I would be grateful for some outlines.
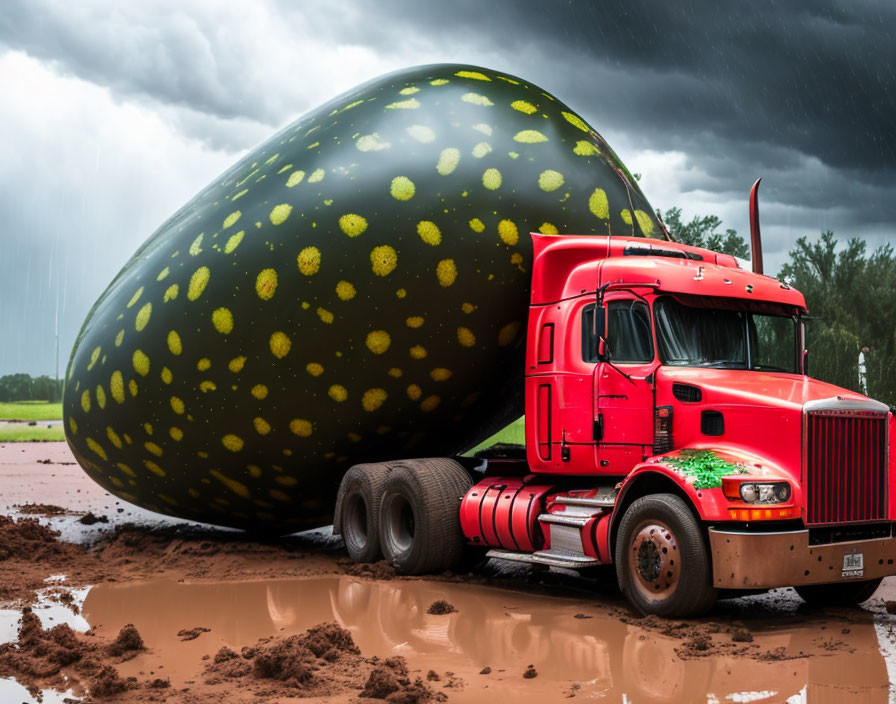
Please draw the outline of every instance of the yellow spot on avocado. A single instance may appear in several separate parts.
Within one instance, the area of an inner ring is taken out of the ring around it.
[[[156,279],[157,281],[161,281],[165,279],[168,275],[170,272],[169,266],[168,268],[167,266],[157,275]]]
[[[430,85],[435,86],[439,86],[444,85],[450,82],[448,79],[435,79],[431,81],[430,80]]]
[[[146,376],[149,372],[150,368],[150,361],[147,355],[138,349],[133,353],[132,362],[135,371],[142,376]]]
[[[253,425],[256,431],[259,434],[263,436],[269,434],[271,430],[270,424],[264,419],[260,417],[253,418]]]
[[[167,340],[167,344],[170,352],[174,355],[180,355],[182,352],[182,343],[179,334],[173,330],[168,333]]]
[[[341,230],[349,237],[355,237],[363,233],[367,228],[368,224],[366,219],[362,216],[355,214],[344,214],[339,219],[339,225]]]
[[[390,335],[385,330],[376,330],[369,333],[366,338],[366,345],[370,351],[376,354],[382,354],[387,351],[390,345],[391,341]]]
[[[365,411],[371,412],[376,410],[384,403],[388,396],[387,392],[381,388],[373,388],[366,391],[365,392],[362,397],[362,406]]]
[[[401,288],[396,291],[396,297],[400,299],[402,299],[406,297],[407,293],[405,289]]]
[[[229,478],[217,470],[213,469],[209,471],[212,476],[223,484],[230,490],[242,498],[249,499],[251,495],[248,488],[240,482]]]
[[[206,357],[200,359],[197,363],[197,369],[200,371],[205,371],[211,367],[211,361]]]
[[[225,229],[230,227],[236,223],[240,219],[241,215],[241,211],[237,210],[228,215],[223,222],[223,228]]]
[[[409,86],[400,90],[398,94],[405,95],[411,95],[415,93],[419,92],[419,88],[415,86]]]
[[[623,209],[620,214],[621,218],[626,225],[632,225],[633,221],[631,212],[627,209]]]
[[[194,240],[189,248],[189,254],[192,256],[196,256],[202,252],[201,245],[203,238],[203,233],[200,233]]]
[[[339,299],[345,301],[353,299],[356,295],[356,289],[350,282],[342,280],[337,283],[335,291]]]
[[[449,379],[452,375],[451,369],[443,368],[434,368],[430,373],[431,378],[435,381],[445,381]]]
[[[439,396],[435,395],[429,395],[420,405],[421,410],[425,412],[431,412],[439,405],[441,400]]]
[[[553,191],[560,187],[564,184],[564,177],[560,172],[553,170],[546,170],[541,172],[538,178],[538,184],[541,189],[547,192]]]
[[[461,307],[462,311],[466,314],[472,313],[477,307],[472,304],[468,302],[464,302]]]
[[[227,242],[224,248],[224,252],[228,254],[233,252],[239,245],[244,237],[245,233],[244,231],[239,231],[230,237]]]
[[[87,437],[85,441],[88,447],[103,460],[107,460],[108,457],[105,451],[100,444],[91,438]]]
[[[464,94],[461,99],[465,102],[481,106],[491,106],[495,104],[490,99],[483,95],[471,92]]]
[[[237,193],[231,198],[231,202],[233,202],[238,199],[244,195],[248,192],[248,189],[243,189]]]
[[[426,243],[433,246],[440,245],[442,237],[439,227],[434,222],[426,220],[418,222],[417,228],[417,232],[421,239]]]
[[[122,343],[124,338],[125,332],[124,330],[120,330],[117,334],[115,338],[114,343],[116,347],[120,347],[121,343]]]
[[[436,271],[436,275],[440,285],[443,287],[451,286],[455,282],[457,275],[457,269],[453,259],[444,259],[437,264]]]
[[[387,105],[385,109],[416,109],[420,107],[420,103],[416,98],[412,98],[407,100],[402,101],[398,101]]]
[[[650,237],[653,231],[653,223],[649,215],[644,211],[636,209],[634,214],[642,233],[646,237]]]
[[[96,363],[99,358],[101,351],[101,347],[97,346],[92,352],[90,361],[87,367],[87,371],[90,371]]]
[[[306,371],[313,376],[317,377],[323,374],[324,368],[320,363],[312,362],[306,365]]]
[[[554,235],[558,234],[558,228],[549,222],[545,222],[540,225],[539,230],[542,234],[550,234]]]
[[[229,334],[233,329],[234,322],[232,312],[227,308],[221,307],[212,312],[212,321],[215,328],[220,334]]]
[[[480,142],[475,145],[472,151],[472,155],[476,158],[481,158],[485,156],[492,151],[491,146],[486,142]]]
[[[122,440],[111,426],[107,426],[106,431],[107,436],[111,443],[117,448],[122,449],[123,445]]]
[[[176,441],[180,441],[183,437],[183,431],[177,427],[171,427],[169,430],[170,437]]]
[[[269,345],[272,353],[279,359],[281,359],[289,353],[291,346],[291,340],[286,334],[278,330],[277,332],[273,333],[269,341]]]
[[[149,452],[158,457],[162,456],[163,452],[162,448],[153,442],[149,441],[144,444],[144,446]]]
[[[513,139],[518,142],[525,143],[540,143],[548,141],[548,138],[542,133],[536,130],[523,130],[514,135]]]
[[[412,125],[406,130],[409,135],[410,136],[417,141],[423,143],[430,143],[436,140],[435,132],[429,127],[421,125]]]
[[[288,218],[292,210],[292,206],[288,204],[279,204],[273,208],[269,216],[271,223],[275,225],[280,225]]]
[[[239,373],[243,368],[247,359],[245,356],[239,356],[232,359],[228,364],[228,368],[231,372],[235,373]]]
[[[506,219],[499,221],[498,228],[499,238],[506,244],[512,246],[516,245],[519,239],[517,226],[511,220]]]
[[[328,395],[335,401],[339,402],[343,402],[348,398],[348,393],[345,387],[338,384],[334,384],[329,387],[328,391]]]
[[[175,413],[180,415],[184,413],[185,409],[184,403],[181,399],[173,395],[170,399],[170,404],[172,409]]]
[[[71,431],[73,435],[77,435],[78,430],[78,426],[76,421],[75,421],[74,417],[70,416],[69,419],[69,426]]]
[[[523,100],[516,100],[511,103],[511,106],[513,109],[526,114],[532,114],[537,111],[537,107],[527,101]]]
[[[90,410],[91,406],[90,393],[88,389],[86,389],[82,392],[81,399],[81,404],[82,410],[87,414]]]
[[[136,473],[125,463],[120,462],[115,465],[121,470],[121,471],[131,477],[136,477]]]
[[[334,319],[333,313],[319,306],[316,311],[321,321],[327,324],[331,324]]]
[[[411,400],[415,400],[419,399],[422,394],[422,390],[417,384],[412,384],[407,387],[407,395]]]
[[[189,284],[187,297],[191,301],[195,301],[200,297],[207,285],[210,278],[210,270],[204,266],[196,270],[191,277]]]
[[[384,277],[390,274],[397,266],[397,253],[395,249],[388,245],[382,245],[374,248],[371,252],[370,256],[373,273],[379,276]]]
[[[99,384],[96,388],[96,398],[100,409],[104,409],[106,404],[106,397],[105,392],[102,386]]]
[[[322,181],[325,175],[325,170],[321,168],[317,168],[308,178],[308,183],[316,183]]]
[[[244,441],[238,436],[234,434],[227,434],[222,437],[221,442],[224,447],[232,452],[237,452],[241,451],[244,445]]]
[[[128,383],[128,389],[132,396],[136,397],[138,390],[138,385],[134,379],[130,379]]]
[[[516,339],[521,328],[521,324],[517,321],[514,321],[501,328],[498,335],[498,342],[500,346],[508,346]]]
[[[422,345],[416,345],[411,347],[409,351],[410,356],[415,359],[424,359],[427,355],[427,351]]]
[[[393,367],[388,370],[388,375],[394,378],[400,378],[402,375],[402,370],[398,368]]]
[[[267,397],[268,393],[268,388],[262,384],[258,384],[252,387],[251,392],[252,396],[257,399],[262,400]]]
[[[472,79],[484,81],[492,81],[489,77],[482,73],[477,71],[460,70],[453,74],[459,77]]]
[[[415,193],[415,185],[411,180],[404,176],[399,176],[392,179],[390,186],[390,193],[396,200],[406,201],[413,197]]]
[[[123,379],[121,372],[116,370],[116,371],[112,373],[110,380],[110,391],[112,396],[117,403],[122,404],[125,398]]]
[[[583,156],[591,156],[600,154],[600,150],[591,142],[584,140],[576,141],[576,145],[573,150],[575,154]]]
[[[145,467],[158,476],[165,477],[166,473],[159,465],[154,462],[150,460],[144,460],[143,463]]]
[[[144,287],[140,286],[134,294],[128,303],[126,307],[131,308],[139,299],[142,294]]]
[[[596,188],[589,199],[589,210],[597,217],[605,220],[609,218],[609,207],[607,197],[604,189]]]
[[[279,475],[274,478],[274,481],[282,485],[287,486],[292,486],[297,485],[298,481],[295,477],[284,475]]]
[[[305,176],[305,172],[301,170],[297,170],[290,174],[286,183],[286,187],[291,188],[301,183]]]
[[[460,344],[465,347],[473,347],[476,343],[476,338],[473,332],[469,329],[465,327],[459,327],[457,330],[457,339]]]
[[[589,132],[591,131],[587,124],[579,117],[576,115],[565,111],[561,111],[563,116],[568,122],[584,132]]]
[[[268,268],[261,271],[256,278],[255,287],[257,295],[263,300],[270,300],[273,296],[276,290],[278,283],[278,279],[276,271],[272,268]]]
[[[152,303],[146,303],[139,311],[135,320],[135,327],[138,332],[143,330],[147,324],[150,318],[152,310]]]
[[[383,140],[378,133],[372,133],[374,134],[364,135],[358,138],[355,144],[358,150],[363,152],[374,151],[378,151],[390,148],[391,144]]]
[[[301,250],[297,258],[298,268],[303,275],[310,276],[316,274],[319,270],[321,262],[321,254],[318,248],[314,246],[308,246]]]
[[[420,316],[414,316],[406,318],[406,325],[411,328],[417,328],[421,327],[424,323],[424,318]]]
[[[485,226],[479,218],[474,218],[469,221],[469,225],[472,230],[480,234],[485,228]]]
[[[451,147],[441,150],[436,167],[439,174],[444,175],[451,174],[457,166],[460,160],[460,151],[456,148]]]
[[[483,173],[482,182],[485,187],[490,190],[496,190],[502,185],[502,174],[495,168],[489,168]]]
[[[267,492],[271,497],[279,501],[286,502],[291,501],[289,495],[277,489],[272,489]]]
[[[301,419],[294,419],[290,421],[289,426],[291,432],[300,437],[309,437],[313,431],[312,423],[307,420]]]
[[[487,136],[491,136],[493,132],[492,126],[484,123],[478,123],[471,126],[474,130],[478,131]]]
[[[165,292],[163,298],[163,302],[167,302],[173,300],[177,298],[179,292],[179,288],[178,284],[171,284]]]

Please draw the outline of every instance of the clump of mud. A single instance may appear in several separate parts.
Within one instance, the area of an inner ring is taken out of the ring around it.
[[[444,600],[437,600],[431,604],[427,610],[427,614],[439,615],[443,615],[457,612],[457,609],[450,603]]]
[[[337,561],[337,564],[345,574],[365,578],[379,580],[390,580],[395,577],[397,573],[394,566],[384,560],[374,563],[355,563],[349,558],[343,558]]]
[[[243,647],[241,654],[224,646],[205,666],[205,685],[228,683],[232,687],[249,689],[259,696],[326,697],[354,690],[359,691],[361,697],[379,699],[402,704],[422,704],[446,700],[445,694],[436,694],[419,679],[411,682],[404,658],[394,657],[381,661],[376,658],[366,659],[362,657],[349,632],[335,623],[323,623],[299,635],[261,639],[255,646]]]
[[[26,515],[36,515],[55,516],[70,515],[70,511],[57,505],[40,503],[26,503],[13,507],[20,513]],[[40,460],[38,462],[44,462]]]
[[[26,607],[22,613],[17,642],[0,645],[0,677],[13,677],[27,687],[36,688],[65,686],[72,679],[86,685],[91,695],[97,697],[111,696],[136,687],[137,683],[134,678],[122,679],[114,665],[132,657],[143,648],[142,638],[133,626],[125,626],[114,641],[109,642],[90,633],[79,635],[64,623],[44,630],[37,615]]]

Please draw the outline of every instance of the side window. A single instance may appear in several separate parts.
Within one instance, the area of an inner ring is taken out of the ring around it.
[[[604,331],[604,323],[603,308],[599,308],[594,304],[590,304],[583,309],[582,316],[582,355],[583,361],[590,363],[595,363],[599,361],[598,354],[598,342],[600,337]],[[597,320],[595,320],[595,311],[598,311]]]
[[[619,363],[645,363],[653,360],[653,350],[649,312],[648,308],[643,302],[628,300],[610,301],[608,305],[607,346],[610,360]]]

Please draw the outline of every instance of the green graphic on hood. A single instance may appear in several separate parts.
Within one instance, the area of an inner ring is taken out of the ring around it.
[[[733,463],[725,460],[711,450],[683,449],[675,456],[663,458],[663,462],[687,477],[694,477],[693,485],[695,489],[721,488],[721,477],[733,474],[744,474],[749,473],[747,467],[739,463]]]

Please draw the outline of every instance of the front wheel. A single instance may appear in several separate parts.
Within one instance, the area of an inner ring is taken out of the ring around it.
[[[712,585],[710,563],[699,524],[683,500],[674,494],[656,494],[642,497],[634,501],[624,514],[617,534],[615,558],[617,578],[621,590],[636,610],[643,614],[654,614],[667,617],[689,617],[699,615],[709,610],[716,601],[717,591]]]
[[[350,468],[343,478],[337,499],[337,515],[335,523],[339,526],[349,556],[356,563],[376,562],[382,555],[379,540],[379,504],[389,471],[389,466],[383,463],[357,464]]]
[[[881,583],[882,578],[852,582],[798,586],[794,588],[801,598],[812,606],[854,606],[870,599]]]

